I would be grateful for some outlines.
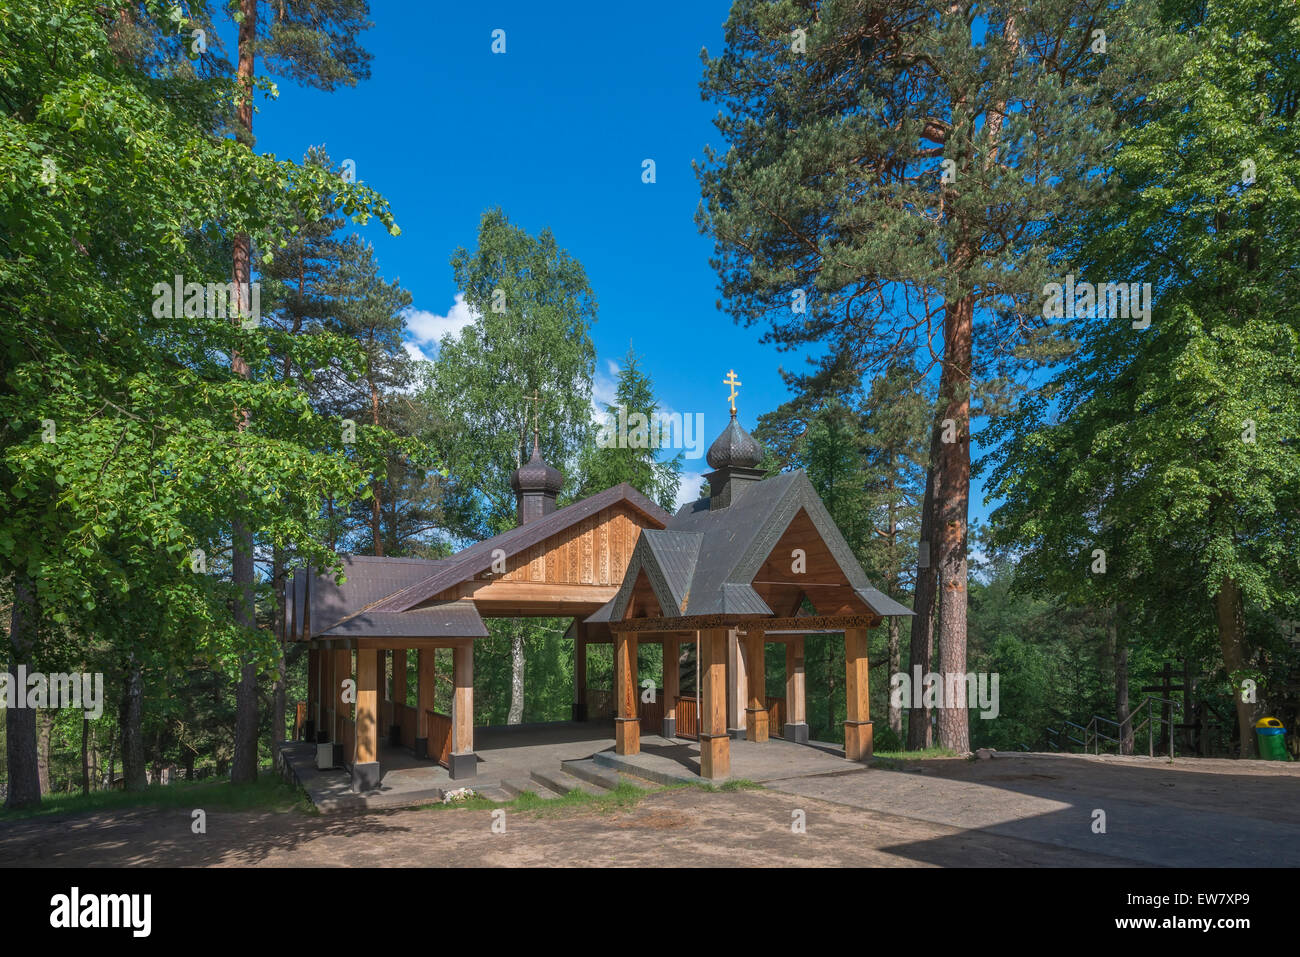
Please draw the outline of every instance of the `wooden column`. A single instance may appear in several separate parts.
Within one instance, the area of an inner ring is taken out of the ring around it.
[[[334,655],[327,647],[321,646],[320,653],[319,677],[320,681],[318,692],[320,704],[320,722],[317,733],[323,734],[323,740],[327,742],[337,741],[334,735],[334,696],[332,691],[333,685]]]
[[[355,756],[352,766],[352,789],[358,791],[371,790],[379,785],[379,771],[380,669],[383,661],[383,651],[371,648],[359,648],[357,652],[357,681],[355,735]]]
[[[746,713],[746,740],[765,743],[769,738],[769,723],[766,705],[765,678],[765,637],[763,632],[755,630],[745,634],[745,666],[747,674],[748,698]]]
[[[737,628],[726,629],[726,717],[728,729],[739,732],[746,729],[746,712],[748,692],[745,657],[741,644],[741,634]]]
[[[587,637],[588,627],[583,621],[575,619],[574,640],[574,698],[572,710],[572,720],[580,722],[587,721]]]
[[[429,726],[428,711],[433,709],[435,701],[436,648],[420,648],[417,652],[417,709],[415,752],[417,757],[437,757],[436,753],[430,755],[428,747]]]
[[[806,744],[808,740],[804,646],[804,635],[790,636],[786,643],[786,709],[787,721],[782,733],[787,740]]]
[[[847,760],[860,761],[869,760],[873,753],[872,724],[869,717],[868,672],[868,648],[867,631],[865,626],[845,629],[846,692],[845,751]]]
[[[352,671],[351,651],[347,649],[337,649],[332,652],[333,664],[333,681],[332,700],[335,713],[335,717],[332,740],[336,742],[341,740],[342,722],[349,716],[350,706],[344,699],[344,681],[351,677]],[[353,759],[353,755],[343,755],[343,761],[350,763]]]
[[[633,755],[639,753],[639,734],[637,668],[637,654],[638,642],[635,632],[615,632],[615,642],[615,697],[618,709],[615,721],[616,729],[616,753],[620,755]]]
[[[474,706],[473,701],[473,640],[467,639],[457,643],[453,649],[453,675],[454,691],[452,713],[452,752],[449,763],[451,778],[457,779],[476,775],[477,758],[473,751],[474,744],[473,735]]]
[[[309,647],[308,654],[307,701],[307,716],[310,728],[307,737],[313,743],[316,739],[316,730],[320,725],[319,708],[320,704],[319,683],[320,655],[319,650],[313,647]]]
[[[663,708],[663,726],[661,734],[665,738],[675,738],[676,724],[676,700],[680,692],[679,680],[680,676],[680,645],[676,636],[665,636],[662,643],[662,660],[664,695]]]
[[[407,653],[405,649],[394,649],[393,654],[393,701],[398,705],[407,706]],[[399,711],[395,708],[394,713],[396,718]]]
[[[729,739],[726,726],[727,716],[726,672],[728,637],[728,629],[721,628],[705,630],[698,633],[700,684],[700,752],[701,776],[707,779],[717,779],[730,777]]]

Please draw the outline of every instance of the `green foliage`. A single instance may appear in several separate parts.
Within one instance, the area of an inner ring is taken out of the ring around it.
[[[579,499],[624,482],[628,483],[667,510],[672,511],[676,500],[684,455],[680,451],[667,461],[657,461],[657,452],[663,431],[652,427],[654,414],[659,411],[650,376],[644,372],[634,351],[629,347],[618,374],[615,403],[605,406],[606,420],[597,438],[583,450],[581,466],[582,485],[573,498]],[[617,432],[620,421],[628,421],[626,444]],[[636,415],[644,416],[643,429],[637,427]],[[673,438],[681,441],[680,433]]]

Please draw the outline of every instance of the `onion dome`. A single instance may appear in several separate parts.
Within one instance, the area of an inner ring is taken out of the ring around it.
[[[541,457],[538,438],[535,433],[533,453],[529,461],[511,473],[510,482],[512,489],[516,492],[519,524],[524,524],[555,511],[557,496],[565,479],[562,473],[545,462]]]
[[[732,410],[729,424],[712,444],[707,452],[707,462],[715,470],[731,467],[751,469],[756,468],[764,457],[764,449],[738,422],[735,410]]]

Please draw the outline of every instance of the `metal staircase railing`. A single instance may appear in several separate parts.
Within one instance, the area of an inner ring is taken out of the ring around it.
[[[1071,750],[1069,745],[1076,745],[1084,752],[1101,753],[1102,741],[1120,751],[1124,739],[1131,737],[1135,742],[1144,728],[1147,732],[1149,756],[1154,757],[1158,725],[1162,742],[1167,731],[1168,754],[1172,757],[1175,753],[1174,733],[1176,725],[1173,714],[1175,710],[1182,712],[1182,705],[1177,701],[1149,694],[1130,715],[1122,722],[1094,713],[1084,726],[1068,720],[1061,721],[1062,728],[1046,728],[1048,747],[1054,751]],[[1169,707],[1171,716],[1167,719],[1153,707],[1153,703]]]

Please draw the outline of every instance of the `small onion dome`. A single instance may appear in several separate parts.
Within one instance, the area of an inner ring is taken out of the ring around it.
[[[763,459],[764,451],[762,447],[737,421],[736,412],[732,410],[729,425],[708,449],[707,462],[715,470],[731,467],[748,468],[756,468]]]
[[[554,496],[561,490],[564,477],[562,473],[542,460],[536,434],[531,460],[511,473],[510,484],[515,493],[532,492],[544,492]]]

